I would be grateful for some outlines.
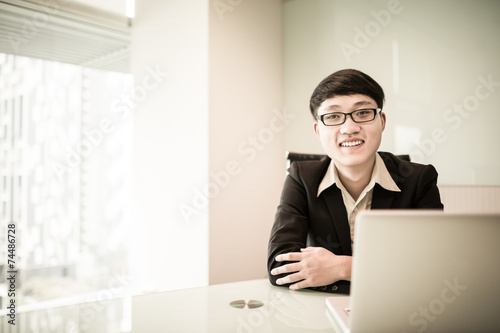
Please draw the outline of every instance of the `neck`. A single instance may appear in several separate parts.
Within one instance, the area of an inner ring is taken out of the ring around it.
[[[354,166],[336,165],[337,170],[340,180],[346,189],[356,202],[364,189],[370,181],[375,162],[375,157],[368,162],[364,164]]]

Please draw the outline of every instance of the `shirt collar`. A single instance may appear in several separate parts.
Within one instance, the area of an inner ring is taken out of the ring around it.
[[[371,179],[370,183],[377,183],[385,189],[391,191],[397,192],[401,192],[401,191],[392,178],[389,173],[385,164],[378,153],[376,155],[375,164],[372,172]],[[322,191],[328,188],[336,183],[336,179],[338,176],[333,160],[332,159],[325,175],[322,180],[318,188],[317,196],[319,197]]]

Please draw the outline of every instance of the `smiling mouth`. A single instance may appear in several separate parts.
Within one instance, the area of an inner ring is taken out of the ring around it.
[[[357,140],[359,141],[354,141],[344,142],[340,143],[340,146],[343,147],[351,147],[358,146],[364,143],[364,141],[362,140]]]

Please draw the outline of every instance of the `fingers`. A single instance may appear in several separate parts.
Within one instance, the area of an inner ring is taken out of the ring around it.
[[[277,267],[270,271],[272,275],[277,275],[286,273],[297,272],[301,270],[301,266],[300,263],[294,263],[290,264],[287,264],[280,267]]]
[[[299,281],[303,280],[304,278],[303,274],[301,272],[297,272],[297,273],[290,274],[282,278],[276,280],[276,282],[278,285],[289,284]]]
[[[306,248],[301,248],[300,251],[302,252],[294,252],[286,253],[278,255],[275,259],[277,262],[281,262],[290,261],[295,263],[284,264],[283,266],[274,268],[271,272],[272,275],[277,275],[289,273],[287,276],[277,279],[276,282],[279,285],[290,284],[289,288],[293,290],[297,290],[309,287],[311,283],[307,281],[307,277],[303,269],[303,265],[302,260],[311,255],[308,253],[315,251],[319,248],[315,247],[308,247]]]
[[[289,253],[281,254],[277,256],[276,256],[275,260],[278,262],[287,261],[299,261],[301,260],[303,256],[302,253],[298,252],[291,252]]]
[[[306,280],[303,280],[299,282],[291,285],[290,284],[289,289],[293,290],[297,290],[306,288],[310,287]]]
[[[312,252],[318,249],[318,247],[308,247],[304,248],[301,248],[301,252]]]
[[[305,279],[305,278],[301,272],[297,272],[299,273],[291,274],[283,278],[277,280],[277,283],[281,285],[282,284],[290,284],[289,289],[293,290],[297,290],[305,288],[312,286],[311,285],[307,279]]]

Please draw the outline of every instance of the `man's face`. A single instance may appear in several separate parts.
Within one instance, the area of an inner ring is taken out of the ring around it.
[[[325,126],[319,118],[322,115],[329,113],[336,112],[349,113],[356,110],[365,109],[375,109],[378,107],[375,101],[371,98],[365,95],[355,94],[357,95],[337,96],[328,99],[323,102],[318,109],[318,120],[314,124],[314,130],[324,149],[327,155],[334,160],[338,167],[362,167],[373,163],[375,155],[380,145],[381,141],[382,133],[385,127],[386,118],[384,113],[380,113],[371,121],[363,123],[355,123],[349,115],[343,124],[335,126]]]

